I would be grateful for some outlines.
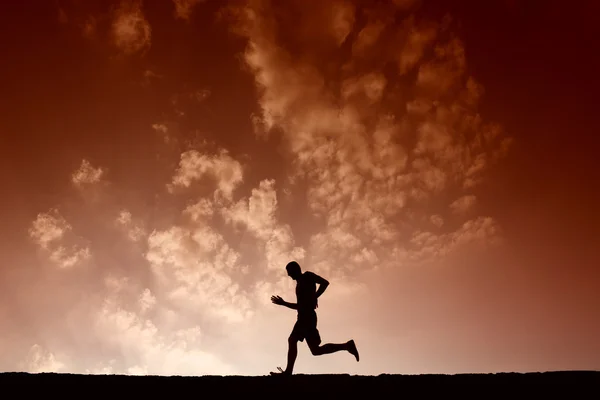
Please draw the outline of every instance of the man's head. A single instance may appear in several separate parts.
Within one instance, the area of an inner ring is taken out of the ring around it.
[[[286,265],[286,269],[288,274],[291,278],[295,280],[299,278],[302,274],[301,269],[299,265],[296,261],[291,261]]]

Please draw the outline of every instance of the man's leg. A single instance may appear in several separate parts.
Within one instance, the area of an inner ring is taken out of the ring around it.
[[[312,354],[316,356],[320,355],[329,354],[344,350],[349,352],[354,355],[357,361],[359,360],[358,352],[355,344],[353,340],[351,340],[345,343],[328,343],[321,346],[321,339],[320,334],[317,328],[317,319],[316,314],[306,323],[310,324],[306,338],[307,344]]]
[[[320,345],[321,340],[317,332],[309,338],[306,338],[309,348],[312,354],[316,356],[334,353],[340,351],[347,351],[351,354],[355,356],[356,360],[359,361],[359,355],[354,340],[351,340],[345,343],[329,343]]]
[[[294,366],[297,356],[297,343],[300,339],[299,332],[300,326],[297,322],[288,339],[288,344],[287,365],[285,371],[278,367],[280,371],[279,373],[275,372],[271,372],[272,375],[278,375],[276,374],[287,375],[292,375]]]
[[[321,345],[317,344],[314,342],[308,342],[308,344],[312,354],[316,356],[334,353],[340,351],[347,351],[354,355],[358,362],[359,356],[354,342],[355,341],[351,340],[345,343],[329,343]]]
[[[288,345],[287,366],[283,373],[291,375],[292,374],[298,350],[297,349],[297,342],[298,342],[297,338],[292,335],[288,339]]]

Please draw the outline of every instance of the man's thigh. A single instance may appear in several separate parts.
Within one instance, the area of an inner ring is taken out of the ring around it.
[[[318,329],[315,327],[306,332],[305,337],[308,346],[311,348],[320,346],[322,340],[321,339]]]
[[[303,320],[303,335],[309,345],[314,346],[319,346],[321,342],[321,338],[319,332],[317,328],[317,319],[316,314],[307,316],[309,317]]]
[[[303,326],[299,320],[295,324],[289,337],[288,340],[299,341],[301,342],[304,341],[305,335],[304,337],[304,332],[305,330]]]

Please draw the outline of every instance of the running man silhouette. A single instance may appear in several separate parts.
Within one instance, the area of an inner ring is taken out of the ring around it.
[[[287,274],[294,280],[296,280],[296,293],[297,303],[290,303],[275,295],[271,297],[271,301],[277,305],[285,306],[291,309],[297,310],[297,320],[291,333],[288,339],[288,345],[287,366],[285,370],[278,367],[279,372],[271,372],[271,375],[291,375],[293,371],[294,365],[297,355],[297,341],[303,342],[305,338],[311,352],[314,356],[333,353],[344,350],[353,355],[359,362],[359,355],[354,340],[350,340],[345,343],[328,343],[321,346],[321,340],[319,332],[317,328],[317,315],[315,310],[318,306],[317,298],[323,294],[329,284],[327,280],[312,272],[308,271],[302,273],[300,265],[296,261],[291,261],[286,266]],[[320,284],[317,291],[316,284]]]

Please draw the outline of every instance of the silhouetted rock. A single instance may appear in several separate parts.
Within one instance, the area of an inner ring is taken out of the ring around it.
[[[45,373],[38,374],[18,373],[0,373],[0,383],[10,398],[32,392],[44,397],[54,391],[63,398],[68,397],[79,398],[86,397],[109,396],[116,398],[147,396],[173,397],[216,398],[233,395],[249,398],[255,395],[275,395],[283,398],[307,395],[355,398],[357,394],[363,398],[421,398],[428,395],[475,395],[479,398],[494,397],[498,395],[520,398],[540,398],[541,394],[553,397],[559,395],[563,398],[599,398],[600,380],[600,371],[557,372],[438,375],[383,375],[375,376],[334,375],[250,376],[201,376],[197,377],[163,376],[89,375]],[[15,392],[6,388],[18,385]]]

